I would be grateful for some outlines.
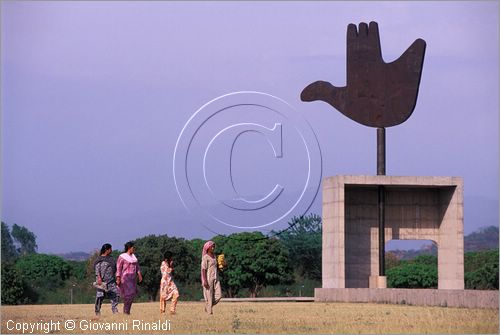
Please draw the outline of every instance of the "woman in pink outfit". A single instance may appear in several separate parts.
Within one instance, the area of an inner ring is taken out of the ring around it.
[[[126,314],[130,314],[131,306],[134,299],[137,293],[137,281],[142,282],[142,276],[138,261],[134,253],[135,249],[134,242],[129,241],[125,245],[125,252],[118,257],[117,264],[116,280],[117,284],[120,288],[120,294],[123,300],[124,306],[122,311]]]
[[[221,292],[221,288],[218,275],[216,258],[214,252],[215,248],[215,244],[213,241],[209,241],[204,244],[202,255],[201,270],[201,282],[202,280],[204,298],[206,303],[205,307],[205,311],[210,314],[213,314],[212,307],[217,304],[220,300],[222,296]]]

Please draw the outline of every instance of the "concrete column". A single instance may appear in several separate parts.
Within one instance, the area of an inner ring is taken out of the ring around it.
[[[323,186],[323,213],[322,240],[323,244],[322,253],[322,286],[326,288],[345,288],[345,264],[344,211],[344,192],[343,185],[339,188],[339,178],[325,178]]]
[[[438,252],[438,289],[464,289],[464,253],[463,230],[463,210],[462,183],[458,183],[455,189],[449,188],[441,190],[440,196],[441,204],[441,223],[439,229]]]

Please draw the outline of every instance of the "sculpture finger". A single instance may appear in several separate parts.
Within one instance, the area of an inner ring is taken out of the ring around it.
[[[380,37],[379,33],[378,24],[377,23],[373,21],[369,23],[368,34],[368,38],[369,42],[377,57],[381,60],[382,58],[381,48],[380,43]]]
[[[348,25],[347,30],[347,41],[349,44],[349,40],[351,40],[357,38],[357,27],[356,25],[351,23],[351,24]]]
[[[368,25],[364,22],[362,22],[359,24],[358,37],[367,37],[368,35]]]
[[[348,24],[347,37],[347,52],[348,66],[349,70],[356,71],[356,67],[360,64],[354,64],[354,66],[349,66],[349,64],[353,65],[349,60],[359,59],[358,54],[361,52],[372,61],[381,62],[382,58],[378,28],[377,22],[370,22],[370,26],[362,21],[359,25],[359,29],[353,24]]]

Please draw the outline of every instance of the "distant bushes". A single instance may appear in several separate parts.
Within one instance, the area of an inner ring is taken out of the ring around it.
[[[269,237],[257,232],[213,237],[217,245],[216,253],[224,253],[229,266],[221,273],[223,293],[228,297],[269,296],[312,296],[315,287],[321,287],[321,216],[311,215],[293,219],[288,229]],[[94,254],[87,261],[69,261],[57,256],[36,253],[35,235],[19,226],[13,239],[7,225],[2,222],[2,251],[1,304],[35,304],[92,303],[95,297],[95,289],[90,285],[95,279],[93,263],[98,254]],[[198,239],[189,240],[161,235],[149,235],[136,240],[137,253],[144,279],[139,287],[140,293],[137,302],[157,299],[160,280],[159,268],[163,253],[168,250],[174,254],[175,280],[180,291],[182,300],[198,300],[202,298],[199,267],[202,247],[205,241]],[[388,287],[401,288],[438,288],[438,274],[437,257],[432,255],[421,255],[409,260],[401,260],[389,251],[386,255],[386,271]],[[499,290],[499,250],[478,251],[464,254],[465,289]],[[111,256],[116,258],[121,253],[116,249]]]
[[[437,257],[430,255],[421,255],[411,260],[405,261],[399,261],[386,271],[388,287],[397,288],[437,288],[438,282],[438,272]],[[493,250],[474,252],[469,252],[464,255],[464,269],[465,289],[492,290],[499,290],[499,249]]]
[[[387,278],[387,283],[388,287],[399,288],[437,288],[438,281],[437,264],[437,259],[435,256],[427,255],[422,255],[408,261],[401,261],[399,265],[393,267],[386,272]]]
[[[465,266],[465,287],[468,289],[480,289],[484,290],[499,289],[499,249],[492,250],[477,252],[471,252],[465,253],[464,260]]]
[[[83,292],[88,291],[87,297],[96,293],[91,287],[89,280],[85,280],[85,262],[68,261],[58,256],[43,254],[28,254],[28,255],[17,258],[15,262],[10,262],[2,263],[2,287],[1,298],[2,304],[12,304],[57,303],[70,302],[71,296],[74,292],[74,302],[77,296],[81,296]],[[90,302],[93,298],[82,299],[78,299],[83,302]]]

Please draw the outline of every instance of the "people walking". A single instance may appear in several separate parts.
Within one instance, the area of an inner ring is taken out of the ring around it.
[[[176,314],[176,307],[179,297],[179,293],[172,276],[174,270],[172,252],[166,252],[163,257],[164,259],[161,264],[160,268],[162,277],[160,284],[160,312],[165,313],[166,306],[166,302],[171,299],[170,314]]]
[[[202,253],[201,272],[201,279],[203,288],[203,292],[205,301],[205,311],[209,314],[213,314],[213,308],[220,300],[222,296],[220,283],[218,275],[217,266],[217,261],[214,253],[215,251],[215,244],[213,241],[209,241],[204,244]]]
[[[101,313],[101,307],[104,299],[109,298],[111,303],[111,309],[113,314],[118,313],[119,293],[115,277],[116,269],[116,263],[114,258],[110,255],[112,251],[112,246],[106,242],[101,248],[100,254],[94,262],[94,269],[96,278],[95,287],[97,288],[95,304],[95,313],[98,317]]]
[[[125,252],[121,254],[118,258],[117,264],[116,281],[120,289],[120,294],[123,300],[123,312],[126,314],[130,314],[132,304],[134,299],[138,292],[137,283],[142,281],[142,276],[137,258],[134,253],[136,249],[133,242],[131,241],[125,244]]]

